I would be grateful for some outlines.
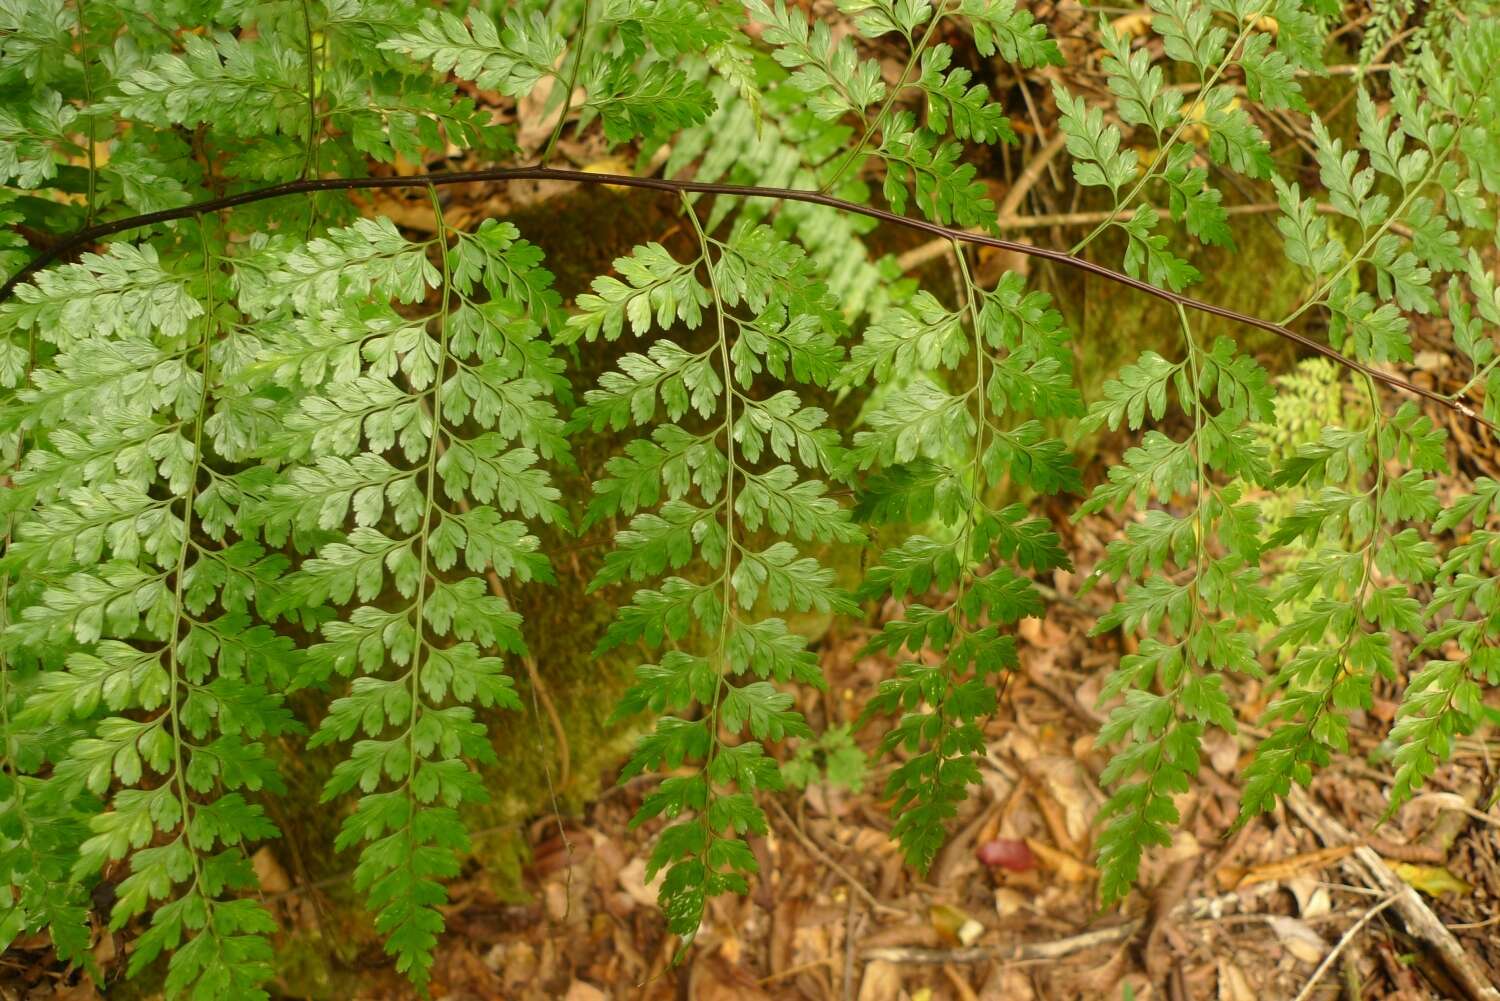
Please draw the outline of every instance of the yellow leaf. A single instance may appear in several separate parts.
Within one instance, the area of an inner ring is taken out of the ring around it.
[[[983,933],[984,927],[964,911],[946,904],[937,904],[930,908],[929,916],[933,927],[945,940],[964,946],[972,945]]]
[[[1148,32],[1150,21],[1150,14],[1143,12],[1134,12],[1115,19],[1111,24],[1117,34],[1126,35],[1132,37],[1142,37]]]
[[[1455,876],[1443,866],[1429,866],[1406,863],[1396,863],[1393,868],[1399,877],[1417,890],[1434,898],[1446,892],[1452,892],[1460,896],[1469,894],[1473,888],[1469,883]]]
[[[589,173],[627,175],[632,173],[631,166],[628,160],[619,155],[609,154],[591,162],[582,167],[583,171]],[[621,185],[604,185],[608,190],[621,191],[625,190]]]

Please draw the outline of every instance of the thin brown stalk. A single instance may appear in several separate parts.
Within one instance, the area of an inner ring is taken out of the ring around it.
[[[1287,326],[1162,288],[1060,249],[1039,247],[978,233],[851,202],[816,191],[589,172],[562,168],[522,167],[426,173],[406,176],[309,178],[108,222],[83,229],[45,250],[0,287],[0,303],[8,299],[18,285],[46,266],[102,238],[127,231],[275,198],[321,191],[404,188],[530,180],[552,180],[652,190],[680,195],[691,193],[763,198],[821,205],[947,239],[1004,250],[1052,262],[1108,280],[1178,306],[1269,332],[1371,379],[1452,410],[1500,435],[1500,429],[1462,400],[1453,399],[1363,363]]]

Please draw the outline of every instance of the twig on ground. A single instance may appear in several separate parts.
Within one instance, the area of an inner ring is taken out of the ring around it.
[[[1169,1001],[1191,1001],[1191,997],[1188,993],[1185,982],[1181,961],[1179,960],[1172,966],[1167,978],[1167,990]]]
[[[942,972],[958,994],[960,1001],[978,1001],[978,997],[972,988],[952,964],[947,964],[942,967]]]
[[[1059,130],[1036,154],[1026,165],[1000,203],[997,213],[1001,217],[1009,217],[1014,215],[1048,166],[1056,156],[1066,146],[1066,134]]]
[[[1342,953],[1348,948],[1365,925],[1388,907],[1396,903],[1399,896],[1390,895],[1366,911],[1362,917],[1347,930],[1322,961],[1293,1001],[1307,1001],[1316,985]]]
[[[1027,683],[1044,692],[1091,729],[1095,729],[1104,721],[1105,717],[1094,712],[1080,702],[1073,693],[1055,679],[1041,672],[1033,661],[1026,666],[1024,674]]]
[[[1451,930],[1476,930],[1492,926],[1500,923],[1500,914],[1495,915],[1480,921],[1460,923],[1452,923],[1445,926]]]
[[[1472,998],[1484,1001],[1500,1001],[1500,991],[1475,964],[1461,944],[1423,901],[1414,889],[1398,877],[1375,851],[1366,845],[1354,849],[1353,860],[1343,863],[1364,871],[1381,891],[1394,897],[1393,905],[1410,934],[1424,942],[1435,950],[1450,974]],[[1347,843],[1353,840],[1352,833],[1320,807],[1301,788],[1293,787],[1285,799],[1286,804],[1326,844]]]
[[[1168,930],[1173,924],[1173,915],[1185,901],[1186,894],[1200,863],[1201,856],[1195,846],[1191,854],[1175,858],[1169,862],[1160,880],[1151,890],[1150,906],[1140,943],[1141,956],[1148,975],[1156,982],[1167,969],[1170,960],[1164,940]]]
[[[1015,67],[1011,66],[1012,74],[1039,140],[1045,135],[1045,130],[1033,99],[1022,75]],[[1047,153],[1045,146],[1036,154],[1039,158],[1046,156],[1037,169],[1038,176],[1044,168],[1049,175],[1054,189],[1061,189],[1062,181],[1053,162],[1054,153]],[[1010,206],[1012,211],[1018,206],[1027,191],[1021,191]],[[1027,185],[1028,190],[1035,181],[1034,177]],[[1062,138],[1060,129],[1058,134],[1053,140]],[[1007,201],[1011,200],[1008,193]]]
[[[1443,809],[1454,811],[1466,815],[1471,818],[1500,828],[1500,818],[1476,808],[1466,801],[1458,794],[1434,792],[1435,793],[1425,793],[1413,798],[1412,802],[1428,801],[1440,803]]]
[[[854,982],[856,947],[857,938],[864,925],[864,913],[857,911],[855,906],[856,896],[852,893],[848,899],[845,922],[845,938],[844,959],[841,982],[843,1001],[855,1001],[856,986]]]
[[[829,956],[802,963],[765,976],[756,980],[756,984],[761,986],[780,981],[793,976],[833,964],[833,957]]]
[[[850,888],[856,894],[875,911],[906,917],[911,917],[912,911],[882,903],[865,888],[861,881],[833,859],[804,832],[800,828],[775,798],[766,798],[787,828],[799,842],[821,862],[826,865],[842,879]]]
[[[1118,944],[1136,934],[1142,926],[1141,920],[1133,919],[1118,924],[1051,941],[1014,943],[943,949],[894,946],[869,947],[860,951],[860,958],[865,961],[883,960],[895,963],[938,965],[947,963],[1004,962],[1031,962],[1055,960],[1099,946]],[[1171,910],[1171,915],[1177,919],[1204,920],[1220,923],[1230,910],[1280,891],[1279,884],[1265,882],[1245,891],[1189,899]]]
[[[1366,843],[1383,857],[1409,863],[1433,865],[1442,864],[1446,857],[1445,852],[1431,845],[1419,844],[1409,844],[1391,841],[1381,837],[1372,835],[1366,839]]]
[[[882,960],[899,964],[940,965],[952,963],[998,962],[1019,962],[1061,959],[1072,954],[1100,946],[1116,944],[1132,936],[1142,924],[1139,920],[1131,920],[1122,924],[1094,930],[1066,938],[1044,942],[1025,942],[942,949],[909,947],[878,947],[861,950],[860,957],[866,961]]]
[[[1362,980],[1359,969],[1360,954],[1357,948],[1351,948],[1346,950],[1342,958],[1341,968],[1343,997],[1345,1001],[1362,1001],[1364,992]]]

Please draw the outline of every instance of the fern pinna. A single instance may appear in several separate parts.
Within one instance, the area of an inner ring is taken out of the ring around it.
[[[678,325],[698,335],[687,346],[659,337],[646,354],[630,353],[586,395],[574,423],[596,429],[652,426],[607,463],[586,518],[630,517],[591,587],[660,578],[659,586],[638,588],[601,640],[600,651],[638,641],[664,650],[657,663],[642,665],[619,711],[663,713],[651,733],[641,739],[622,775],[697,762],[697,775],[665,778],[645,799],[634,823],[661,816],[674,822],[663,831],[647,865],[647,877],[665,868],[659,896],[669,929],[690,942],[703,919],[706,898],[727,891],[744,892],[757,864],[744,836],[768,831],[755,792],[783,787],[778,762],[765,754],[762,741],[811,734],[791,695],[775,683],[822,684],[821,674],[804,638],[777,612],[854,612],[854,604],[815,557],[800,554],[796,543],[856,543],[863,535],[817,477],[837,474],[843,456],[824,409],[804,404],[794,390],[765,391],[767,379],[826,385],[840,368],[843,319],[802,252],[763,226],[739,224],[722,241],[704,231],[690,203],[684,202],[699,253],[682,263],[657,243],[615,263],[621,279],[599,278],[570,321],[570,338],[616,340],[627,326],[636,337]],[[696,706],[703,710],[696,720],[677,715]]]
[[[137,939],[132,971],[172,950],[171,991],[246,993],[270,973],[270,913],[240,892],[255,885],[246,846],[278,832],[251,795],[282,790],[263,741],[299,728],[281,703],[291,643],[254,619],[275,591],[287,563],[241,530],[246,495],[233,472],[253,446],[242,425],[232,419],[235,375],[249,353],[230,306],[222,233],[201,218],[181,234],[187,246],[170,266],[154,248],[122,245],[45,276],[26,290],[8,317],[56,350],[17,394],[16,427],[46,441],[23,458],[9,499],[24,505],[5,557],[6,571],[35,582],[39,593],[7,631],[7,643],[51,666],[35,678],[17,723],[51,727],[91,719],[57,762],[47,796],[75,808],[90,795],[105,800],[88,818],[92,834],[78,845],[69,883],[94,878],[107,863],[129,859],[110,914],[114,928],[151,908],[151,928]]]
[[[916,534],[886,552],[867,575],[861,596],[917,599],[934,589],[954,596],[935,608],[913,601],[869,646],[895,657],[932,650],[943,663],[906,662],[879,687],[863,715],[900,714],[881,740],[882,752],[912,752],[886,781],[898,836],[912,865],[929,867],[970,784],[981,782],[977,762],[985,753],[981,722],[996,710],[995,677],[1017,666],[1016,640],[999,629],[1042,610],[1042,600],[1032,581],[999,561],[1010,561],[1027,573],[1072,567],[1047,519],[1031,517],[1022,503],[994,504],[995,490],[1005,480],[1040,494],[1079,489],[1080,476],[1060,442],[1048,439],[1038,418],[1074,415],[1081,405],[1072,384],[1068,332],[1044,293],[1026,291],[1021,276],[1008,272],[993,291],[976,287],[962,249],[954,245],[965,301],[952,311],[925,293],[873,323],[852,354],[843,378],[892,380],[912,371],[923,373],[891,389],[868,418],[869,429],[855,433],[852,459],[859,468],[880,470],[868,483],[865,503],[875,521],[933,525],[936,535]]]
[[[859,716],[879,746],[894,835],[915,867],[929,866],[978,775],[987,719],[1019,654],[1010,626],[1046,609],[1034,578],[1072,565],[1038,498],[1124,521],[1086,583],[1115,589],[1096,631],[1136,634],[1103,685],[1110,795],[1096,839],[1105,902],[1132,891],[1146,847],[1169,841],[1207,729],[1237,727],[1230,693],[1254,676],[1269,700],[1244,778],[1243,824],[1348,746],[1352,712],[1405,684],[1390,737],[1394,810],[1493,712],[1497,486],[1484,477],[1452,497],[1437,488],[1453,452],[1433,413],[1500,424],[1500,300],[1489,256],[1500,182],[1500,26],[1465,0],[1435,4],[1398,37],[1388,3],[1364,26],[1348,124],[1316,100],[1338,6],[1323,0],[1148,0],[1140,16],[1079,27],[1099,45],[1075,46],[1011,0],[841,0],[830,17],[782,0],[537,0],[466,7],[387,0],[254,0],[209,6],[13,0],[0,11],[0,456],[7,474],[0,496],[0,944],[45,929],[62,961],[89,966],[94,900],[109,900],[109,924],[134,935],[128,971],[157,968],[171,997],[264,998],[276,973],[274,912],[259,900],[249,855],[276,836],[277,760],[312,747],[333,758],[324,789],[357,889],[398,968],[422,988],[432,975],[447,891],[469,848],[464,808],[488,797],[516,748],[496,747],[486,723],[522,706],[506,666],[527,644],[509,594],[552,579],[540,529],[612,528],[593,593],[619,603],[598,649],[643,658],[614,722],[640,730],[625,776],[656,772],[635,820],[658,831],[650,857],[669,931],[691,943],[715,894],[746,891],[767,822],[757,797],[806,780],[811,754],[786,759],[781,739],[812,736],[797,700],[823,681],[807,621],[885,614],[869,648],[893,665]],[[674,197],[675,224],[563,300],[536,246],[503,218],[457,227],[443,191],[504,182],[605,183]],[[1169,303],[1165,336],[1082,398],[1068,301],[1048,273],[988,272],[974,244],[1045,259]],[[1194,297],[1212,248],[1235,248],[1238,211],[1265,211],[1307,290],[1284,318],[1249,316]],[[1089,228],[1066,252],[999,238],[1047,163],[1028,164],[999,210],[985,173],[1028,133],[1055,128]],[[1338,364],[1336,421],[1274,454],[1263,429],[1290,408],[1240,332],[1254,326]],[[878,222],[925,232],[953,280],[923,289],[865,239]],[[1453,392],[1405,380],[1415,316],[1450,341],[1464,384]],[[615,442],[588,498],[564,497],[551,478],[604,436]],[[1119,461],[1098,475],[1074,466],[1064,434],[1130,434]],[[569,367],[596,351],[615,360],[593,386],[575,385]],[[547,165],[598,153],[635,167],[619,175]],[[838,577],[839,554],[874,544],[860,580]],[[417,192],[399,211],[356,192],[373,187]],[[1107,88],[1074,87],[1077,61],[1096,61]],[[1274,146],[1275,123],[1306,120],[1298,145]],[[990,85],[1015,73],[1021,109]],[[857,757],[843,729],[818,744]]]
[[[309,647],[292,685],[327,685],[337,676],[357,676],[326,714],[308,746],[358,739],[327,780],[325,801],[358,789],[362,795],[340,829],[338,848],[362,845],[353,883],[366,895],[399,969],[422,985],[443,920],[437,907],[447,899],[439,880],[455,875],[468,839],[457,808],[488,796],[470,762],[494,763],[496,754],[473,707],[521,708],[499,652],[523,653],[520,618],[486,583],[485,574],[522,581],[551,579],[551,569],[528,525],[566,518],[540,461],[568,459],[563,427],[549,400],[556,373],[535,316],[547,314],[551,276],[538,267],[538,256],[508,224],[487,224],[472,234],[449,232],[435,188],[430,191],[436,234],[430,241],[408,242],[388,223],[361,223],[278,254],[270,247],[243,273],[242,300],[253,301],[266,340],[259,363],[295,398],[274,441],[279,476],[265,487],[253,517],[270,544],[316,549],[285,582],[282,607],[299,612],[331,605],[341,610],[321,625],[322,641]]]

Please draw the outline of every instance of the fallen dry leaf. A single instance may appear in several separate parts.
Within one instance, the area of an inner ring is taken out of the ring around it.
[[[1327,888],[1313,874],[1303,873],[1285,880],[1286,887],[1296,899],[1298,916],[1305,920],[1311,919],[1332,912],[1331,898]]]
[[[607,995],[599,988],[582,980],[575,979],[571,983],[567,992],[564,996],[563,1001],[607,1001]]]
[[[877,960],[866,964],[857,997],[859,1001],[896,1001],[901,992],[902,984],[900,968],[895,964],[884,960]]]
[[[655,906],[657,898],[655,887],[662,877],[662,873],[657,873],[657,879],[650,884],[645,883],[645,859],[638,857],[631,861],[619,871],[617,879],[620,886],[629,896],[633,902],[640,906]]]
[[[1002,918],[1009,918],[1020,912],[1026,908],[1027,898],[1017,890],[1007,887],[998,887],[994,892],[995,909],[998,916]]]
[[[1003,965],[996,968],[979,992],[979,1001],[1035,1001],[1036,995],[1029,978],[1021,968]]]
[[[1240,750],[1238,738],[1234,735],[1221,730],[1214,729],[1205,734],[1202,741],[1204,755],[1215,772],[1227,778],[1233,778],[1237,775]]]
[[[748,973],[717,958],[703,954],[693,966],[689,996],[692,1001],[772,1001],[771,996],[762,989]]]
[[[1064,880],[1071,883],[1085,883],[1095,879],[1099,876],[1098,870],[1061,851],[1033,838],[1028,838],[1024,841],[1040,861],[1042,865],[1056,873]]]
[[[1258,1001],[1258,996],[1251,986],[1243,970],[1230,959],[1220,958],[1217,965],[1218,979],[1218,1001]]]
[[[983,933],[985,927],[964,911],[946,904],[934,904],[929,911],[929,917],[933,928],[946,940],[964,946],[972,945]]]
[[[1122,34],[1137,37],[1147,34],[1150,26],[1150,14],[1143,12],[1137,12],[1124,15],[1115,19],[1111,23],[1117,34]]]
[[[1304,872],[1320,870],[1348,856],[1354,850],[1352,845],[1330,847],[1303,853],[1269,863],[1255,866],[1245,871],[1243,876],[1237,881],[1237,886],[1243,888],[1262,882],[1283,880]]]
[[[1071,984],[1083,997],[1096,998],[1117,997],[1121,975],[1129,968],[1129,959],[1132,951],[1129,943],[1121,943],[1113,950],[1105,961],[1091,968],[1075,974],[1071,979]]]
[[[91,956],[102,968],[117,957],[117,946],[114,933],[104,929],[99,935],[91,950]]]
[[[1329,948],[1325,940],[1309,925],[1299,919],[1280,915],[1274,915],[1269,918],[1269,923],[1286,952],[1300,962],[1311,965],[1320,961],[1326,954]]]
[[[261,891],[270,894],[286,893],[291,887],[290,880],[286,872],[268,846],[263,846],[255,852],[251,859],[251,864]]]
[[[1063,809],[1067,832],[1073,844],[1085,849],[1089,845],[1095,816],[1104,799],[1086,772],[1074,758],[1057,755],[1048,755],[1037,758],[1028,769],[1030,775],[1043,780],[1043,788]]]

